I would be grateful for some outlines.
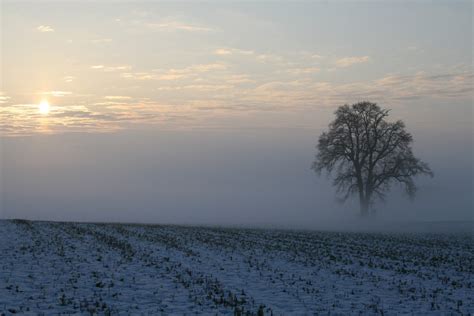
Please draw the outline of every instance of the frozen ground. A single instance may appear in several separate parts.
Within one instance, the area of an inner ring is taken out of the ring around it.
[[[304,232],[264,230],[109,224],[90,224],[14,221],[0,221],[0,314],[94,314],[103,315],[178,314],[240,314],[289,315],[336,314],[414,314],[474,314],[474,243],[472,234],[455,235]]]

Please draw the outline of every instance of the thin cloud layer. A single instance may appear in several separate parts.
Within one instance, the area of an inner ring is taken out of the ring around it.
[[[11,97],[4,95],[1,91],[0,93],[0,104],[2,104],[7,103],[10,98]]]
[[[111,100],[129,100],[132,98],[129,96],[105,96],[104,99]]]
[[[344,68],[349,67],[356,64],[365,63],[369,61],[369,56],[362,56],[358,57],[346,57],[339,59],[335,62],[336,66],[339,67]]]
[[[55,31],[51,26],[45,25],[41,25],[36,28],[39,32],[53,32]]]
[[[222,63],[211,63],[209,64],[200,64],[178,69],[173,68],[169,69],[156,69],[150,72],[131,72],[121,73],[121,77],[126,79],[141,80],[153,80],[172,81],[180,79],[185,79],[193,77],[197,77],[203,73],[207,73],[213,71],[219,71],[224,70],[228,67]]]
[[[26,136],[37,133],[46,134],[54,134],[70,132],[83,132],[90,133],[97,132],[104,133],[117,131],[135,124],[154,124],[171,122],[175,120],[186,121],[190,119],[181,111],[177,111],[168,106],[163,106],[155,103],[151,104],[146,101],[143,101],[131,104],[131,107],[124,103],[108,103],[103,105],[101,111],[93,110],[89,107],[80,105],[68,105],[62,106],[56,105],[52,105],[48,114],[41,114],[37,104],[18,104],[0,107],[0,132],[1,136]]]
[[[94,70],[101,70],[107,72],[122,71],[126,70],[130,70],[132,67],[128,65],[107,66],[101,64],[97,65],[92,65],[90,68]]]
[[[216,49],[214,52],[215,55],[223,56],[228,55],[234,55],[238,54],[243,55],[253,55],[255,52],[252,50],[246,50],[234,48],[218,48],[220,49]]]
[[[146,26],[153,30],[160,30],[158,31],[169,30],[167,31],[174,30],[192,32],[207,32],[212,31],[212,29],[208,27],[190,24],[180,22],[176,21],[168,21],[170,22],[152,23],[147,23]]]
[[[39,94],[46,96],[60,97],[64,97],[67,96],[72,95],[72,92],[68,91],[49,91],[45,92],[40,92]]]
[[[168,104],[161,100],[160,94],[155,98],[134,98],[130,96],[118,95],[95,96],[96,102],[92,102],[88,105],[63,105],[59,100],[57,105],[53,103],[49,115],[40,114],[37,104],[12,104],[11,99],[3,95],[0,96],[2,104],[0,108],[1,130],[3,136],[27,135],[34,133],[59,133],[75,131],[88,132],[109,132],[132,127],[136,124],[156,124],[169,123],[169,127],[182,127],[191,120],[212,120],[212,113],[231,116],[235,113],[267,111],[309,111],[323,107],[335,107],[342,104],[360,100],[372,100],[383,103],[388,101],[392,107],[411,100],[426,99],[472,98],[474,78],[472,72],[465,71],[457,73],[446,73],[430,74],[421,72],[410,75],[389,75],[379,79],[340,84],[310,79],[287,81],[256,82],[243,75],[233,75],[228,77],[237,80],[232,84],[225,84],[224,80],[206,83],[155,87],[159,93],[172,93],[175,97],[166,97]],[[174,71],[188,74],[193,72],[204,73],[222,68],[208,65],[198,65]],[[46,93],[55,96],[60,100],[71,92],[54,91]],[[243,82],[251,86],[239,86],[237,82]],[[189,98],[188,93],[194,97]]]

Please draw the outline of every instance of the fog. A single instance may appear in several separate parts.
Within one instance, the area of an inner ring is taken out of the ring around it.
[[[192,224],[320,229],[335,228],[351,229],[356,225],[367,225],[367,220],[358,219],[358,204],[356,200],[341,204],[336,199],[335,191],[326,175],[319,177],[309,168],[314,158],[316,141],[323,128],[315,129],[304,128],[199,129],[187,131],[167,131],[154,128],[99,134],[69,133],[69,134],[3,138],[1,150],[1,216],[5,218],[22,218],[39,220],[90,221]],[[414,154],[428,162],[435,173],[435,178],[417,178],[419,191],[416,199],[411,203],[396,186],[390,193],[386,203],[377,203],[375,221],[381,223],[408,223],[442,221],[473,221],[473,202],[472,129],[467,123],[454,129],[438,126],[436,138],[431,126],[415,129]]]

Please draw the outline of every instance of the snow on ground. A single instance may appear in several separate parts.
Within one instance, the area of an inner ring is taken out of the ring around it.
[[[191,314],[246,315],[379,314],[474,314],[474,240],[472,234],[402,234],[313,232],[144,225],[36,222],[16,220],[0,222],[0,314],[50,315],[55,314],[134,315],[178,315]]]

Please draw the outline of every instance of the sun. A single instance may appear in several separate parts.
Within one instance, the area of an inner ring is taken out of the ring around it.
[[[40,102],[39,107],[39,112],[42,114],[48,114],[50,110],[50,106],[48,101],[46,100],[44,100]]]

